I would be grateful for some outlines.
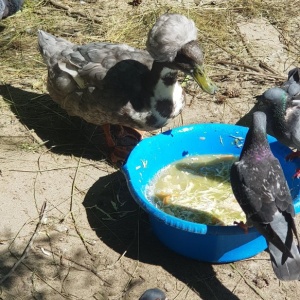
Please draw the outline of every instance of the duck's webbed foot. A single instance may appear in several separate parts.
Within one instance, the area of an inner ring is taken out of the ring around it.
[[[106,145],[108,149],[108,156],[110,160],[113,164],[117,166],[121,166],[126,160],[129,154],[139,141],[142,140],[142,135],[139,131],[132,128],[119,125],[106,124],[102,126],[105,136]]]

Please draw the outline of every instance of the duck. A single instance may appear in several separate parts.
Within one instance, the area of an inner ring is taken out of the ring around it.
[[[127,137],[134,141],[133,148],[143,137],[142,132],[160,129],[181,113],[185,105],[185,93],[178,80],[179,71],[191,76],[203,91],[212,95],[217,91],[217,87],[207,75],[204,68],[204,57],[202,49],[197,40],[197,28],[194,21],[181,14],[166,13],[160,16],[148,33],[146,45],[146,50],[138,49],[125,44],[102,42],[95,42],[82,45],[77,45],[60,37],[56,37],[42,30],[38,30],[38,43],[39,49],[48,70],[47,87],[50,97],[72,116],[77,116],[92,124],[102,127],[110,161],[114,163],[125,161],[132,149],[117,142]]]
[[[25,0],[0,0],[0,20],[3,19],[7,18],[7,17],[12,15],[22,8],[24,1]]]

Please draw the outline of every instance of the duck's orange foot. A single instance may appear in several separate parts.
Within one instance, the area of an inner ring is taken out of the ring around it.
[[[234,224],[235,224],[241,228],[242,229],[243,229],[245,234],[249,233],[248,232],[249,226],[242,221],[239,222],[235,221],[234,220]]]
[[[132,128],[119,125],[104,124],[102,127],[104,131],[106,143],[108,150],[108,156],[111,162],[115,165],[119,167],[125,162],[129,154],[136,145],[142,138],[142,134],[138,131]]]
[[[285,157],[286,162],[287,161],[291,161],[296,158],[299,158],[300,156],[300,151],[296,150],[298,151],[293,152],[295,151],[293,151]]]

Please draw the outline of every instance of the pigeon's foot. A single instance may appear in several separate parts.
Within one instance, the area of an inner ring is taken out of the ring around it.
[[[293,151],[285,157],[286,162],[287,161],[291,161],[295,159],[300,157],[300,152],[298,149],[297,151]],[[294,175],[293,174],[293,178],[295,178],[299,179],[300,177],[300,169],[296,169],[296,171]]]
[[[299,179],[300,177],[300,169],[296,169],[296,171],[294,175],[293,174],[293,178],[295,178]]]
[[[299,158],[300,156],[300,151],[296,150],[298,151],[293,152],[295,151],[293,151],[285,157],[286,162],[287,161],[291,161],[296,158]]]
[[[112,164],[119,167],[123,165],[129,154],[138,142],[142,140],[142,136],[141,132],[129,127],[117,125],[106,124],[102,126],[105,136],[106,145],[108,149],[108,157]]]
[[[239,222],[235,221],[234,220],[234,224],[235,224],[241,228],[242,229],[243,229],[245,234],[249,234],[248,233],[249,226],[242,221]]]

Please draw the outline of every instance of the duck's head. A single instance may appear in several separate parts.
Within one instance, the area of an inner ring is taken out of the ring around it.
[[[197,29],[193,21],[180,14],[164,14],[158,18],[148,35],[147,45],[147,49],[155,61],[167,63],[166,64],[171,68],[179,69],[185,73],[191,75],[194,79],[204,91],[210,94],[214,94],[217,89],[216,85],[212,82],[206,74],[204,69],[203,62],[204,58],[203,53],[197,41]]]

